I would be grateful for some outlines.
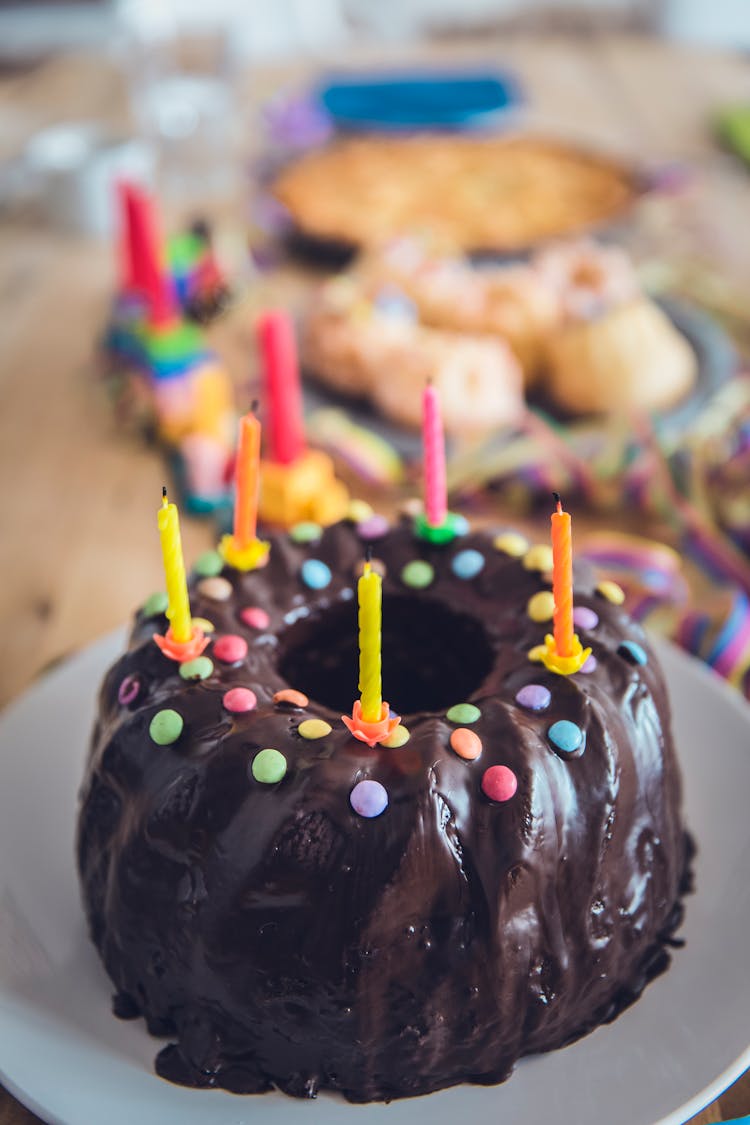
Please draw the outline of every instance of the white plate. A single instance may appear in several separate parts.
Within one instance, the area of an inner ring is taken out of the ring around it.
[[[747,954],[750,929],[750,815],[750,710],[733,691],[679,651],[660,645],[670,684],[685,780],[687,822],[698,840],[697,893],[688,899],[684,949],[677,951],[671,969],[648,987],[641,999],[614,1022],[561,1051],[522,1061],[509,1083],[491,1088],[464,1086],[419,1099],[358,1108],[327,1094],[311,1105],[276,1094],[242,1098],[218,1091],[195,1091],[173,1086],[154,1076],[151,1063],[160,1043],[149,1037],[142,1022],[123,1023],[110,1015],[110,985],[86,936],[73,861],[75,805],[96,692],[104,668],[122,647],[121,633],[82,652],[46,677],[0,719],[0,1078],[15,1095],[53,1125],[295,1125],[302,1121],[322,1124],[388,1120],[386,1125],[412,1125],[429,1113],[430,1125],[452,1125],[459,1117],[478,1125],[496,1125],[499,1120],[531,1125],[548,1120],[563,1125],[677,1125],[715,1097],[750,1064],[750,977]]]

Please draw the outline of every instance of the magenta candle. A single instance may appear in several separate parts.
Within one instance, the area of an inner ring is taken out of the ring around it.
[[[447,499],[444,434],[439,396],[435,388],[429,383],[423,393],[423,448],[424,470],[424,498],[426,523],[432,527],[440,527],[445,523],[447,516]]]
[[[290,464],[298,459],[305,450],[300,381],[293,327],[287,314],[281,310],[270,310],[260,316],[257,329],[259,350],[262,362],[265,391],[267,425],[265,429],[268,440],[268,459],[279,464]]]

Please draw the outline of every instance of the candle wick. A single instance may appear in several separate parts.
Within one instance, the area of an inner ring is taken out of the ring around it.
[[[162,490],[162,503],[163,507],[168,506],[168,498],[167,487],[163,485]]]
[[[561,498],[559,493],[554,490],[552,494],[555,501],[558,513],[560,513],[562,510]]]
[[[257,414],[259,404],[259,400],[256,398],[251,401],[250,408],[250,413]]]
[[[371,563],[373,551],[372,545],[368,544],[366,548],[365,555],[365,560],[367,563]]]

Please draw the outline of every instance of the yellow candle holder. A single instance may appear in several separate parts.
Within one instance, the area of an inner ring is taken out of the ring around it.
[[[253,539],[247,546],[243,547],[238,544],[233,534],[225,534],[218,545],[218,552],[227,564],[235,569],[242,571],[249,571],[261,568],[267,564],[269,556],[270,544],[257,538]]]
[[[536,654],[531,659],[539,659],[549,671],[562,675],[568,675],[579,672],[592,652],[591,648],[583,648],[576,633],[573,638],[573,652],[568,656],[563,656],[558,653],[553,635],[547,633],[544,644],[531,651]]]
[[[301,522],[311,521],[325,527],[345,517],[348,509],[350,495],[345,485],[336,478],[332,459],[320,450],[309,450],[289,465],[260,460],[260,485],[259,516],[266,523],[287,528]]]
[[[362,717],[360,700],[354,701],[352,716],[342,716],[342,721],[354,737],[372,747],[388,738],[400,723],[400,716],[391,717],[388,702],[382,701],[380,719],[376,721],[365,721]]]
[[[188,641],[180,642],[174,639],[171,626],[165,635],[154,634],[153,639],[162,652],[166,657],[179,663],[185,663],[194,659],[201,655],[209,643],[209,639],[198,626],[193,625],[192,634]]]

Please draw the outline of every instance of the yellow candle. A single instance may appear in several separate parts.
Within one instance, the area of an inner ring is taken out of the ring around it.
[[[377,722],[381,719],[382,699],[381,664],[382,590],[382,580],[379,574],[373,571],[370,563],[366,562],[358,584],[359,626],[359,682],[361,715],[364,722]]]
[[[177,643],[184,643],[190,640],[193,632],[184,562],[181,544],[178,512],[175,504],[168,502],[167,491],[164,487],[162,505],[158,513],[158,521],[168,599],[166,615],[170,622],[172,637]]]

